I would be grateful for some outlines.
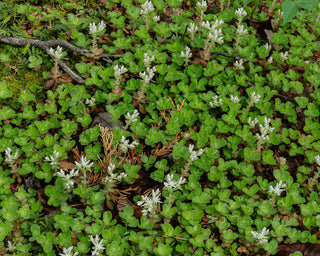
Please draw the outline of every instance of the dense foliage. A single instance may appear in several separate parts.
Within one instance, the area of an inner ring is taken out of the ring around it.
[[[167,0],[47,1],[5,1],[0,2],[0,77],[0,255],[7,255],[151,255],[258,255],[275,254],[279,245],[319,242],[320,212],[320,129],[319,116],[320,94],[320,22],[320,7],[317,1],[220,1]]]

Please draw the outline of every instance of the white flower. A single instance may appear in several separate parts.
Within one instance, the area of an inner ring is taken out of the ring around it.
[[[130,144],[129,145],[129,140],[125,140],[127,139],[123,136],[122,136],[119,147],[120,147],[120,151],[124,152],[125,153],[129,150],[127,149],[132,149],[136,146],[140,144],[139,143],[135,141],[134,141]]]
[[[74,253],[72,253],[73,246],[69,247],[67,250],[64,246],[63,250],[63,253],[59,253],[60,256],[75,256],[79,254],[77,251]]]
[[[281,179],[280,182],[277,183],[275,187],[274,187],[270,185],[269,188],[269,194],[274,194],[280,196],[283,191],[285,191],[284,187],[285,189],[286,187],[286,183],[283,183]]]
[[[241,100],[237,97],[239,96],[235,96],[231,95],[230,98],[231,102],[235,103],[239,103],[240,101]]]
[[[148,54],[149,53],[144,53],[144,59],[143,61],[145,65],[145,67],[149,67],[150,65],[155,59],[154,55],[153,54],[150,58]]]
[[[194,23],[190,23],[188,28],[187,29],[188,32],[192,34],[198,30],[198,25],[197,27]]]
[[[154,16],[153,19],[156,23],[157,22],[160,20],[160,16]]]
[[[75,161],[76,167],[77,169],[82,170],[86,169],[89,170],[92,168],[93,164],[94,163],[90,163],[90,160],[87,160],[86,156],[81,156],[80,162]]]
[[[159,189],[155,190],[157,191],[153,190],[152,191],[152,196],[150,197],[144,195],[140,196],[142,197],[142,200],[137,202],[138,207],[139,206],[141,206],[145,209],[142,210],[143,215],[147,215],[148,213],[152,213],[156,208],[158,203],[161,203],[160,196],[161,195]]]
[[[319,167],[320,165],[320,155],[316,155],[318,156],[315,156],[315,161]]]
[[[15,250],[16,250],[16,246],[13,246],[12,242],[9,240],[8,241],[8,248],[7,249],[11,252]]]
[[[140,72],[139,75],[144,81],[147,84],[151,81],[154,75],[155,70],[156,72],[156,67],[151,68],[147,67],[146,70],[147,71]]]
[[[173,174],[168,174],[166,177],[166,182],[164,182],[164,186],[166,187],[170,190],[176,189],[180,189],[182,184],[184,184],[186,181],[186,179],[182,177],[177,181],[173,180]]]
[[[55,151],[52,153],[54,154],[49,157],[45,157],[45,161],[51,162],[50,163],[50,165],[54,168],[56,168],[58,166],[59,154],[57,151]]]
[[[270,231],[264,227],[260,233],[259,233],[255,231],[251,231],[252,236],[256,239],[257,239],[259,244],[263,244],[268,242],[267,236]]]
[[[277,11],[278,16],[283,17],[283,13],[279,8]]]
[[[288,51],[287,51],[283,53],[281,51],[280,55],[280,58],[284,61],[288,59]]]
[[[203,2],[197,2],[197,7],[202,10],[206,10],[207,8],[207,2],[204,0],[201,1]]]
[[[270,63],[270,65],[273,61],[273,57],[271,55],[268,59],[268,63]]]
[[[128,122],[133,123],[137,121],[137,118],[139,115],[138,109],[137,111],[136,108],[131,116],[129,112],[128,111],[125,117],[127,121]]]
[[[190,48],[186,46],[185,48],[185,52],[181,51],[180,56],[181,57],[187,58],[188,59],[192,57],[191,49]]]
[[[272,47],[272,46],[267,43],[264,45],[264,46],[267,51],[270,51]]]
[[[243,28],[245,27],[243,25],[239,25],[237,28],[236,33],[240,35],[244,35],[248,33],[248,30]]]
[[[106,27],[106,25],[102,20],[98,25],[98,26],[94,23],[90,23],[89,26],[89,31],[92,35],[100,32]]]
[[[9,164],[13,164],[17,159],[19,155],[18,152],[18,150],[15,150],[17,151],[13,154],[15,155],[12,155],[12,149],[8,147],[5,151],[5,161]]]
[[[49,49],[49,53],[54,56],[56,60],[60,60],[62,57],[62,47],[58,46],[56,50],[55,50],[52,48]]]
[[[212,42],[216,42],[220,44],[223,43],[222,33],[221,29],[216,29],[214,30],[210,32],[209,31],[208,37]]]
[[[99,240],[101,239],[99,237],[97,234],[94,238],[91,234],[89,237],[91,242],[93,243],[94,247],[93,246],[94,252],[93,250],[92,255],[100,255],[101,251],[105,249],[105,248],[102,243],[103,243],[104,239]]]
[[[210,31],[211,29],[212,31],[216,29],[223,24],[224,24],[224,21],[222,20],[216,19],[218,20],[214,20],[216,21],[211,25]]]
[[[239,18],[237,19],[241,19],[242,21],[243,17],[244,17],[248,14],[247,13],[243,8],[240,8],[236,10],[235,13],[235,15]]]
[[[210,29],[210,25],[209,21],[202,21],[201,24],[201,26],[205,28]]]
[[[129,70],[123,66],[116,65],[114,66],[113,66],[115,78],[118,80],[120,80],[122,75],[123,74],[127,72]]]
[[[79,173],[78,170],[76,172],[73,168],[69,174],[65,174],[65,173],[61,168],[59,172],[57,172],[57,176],[63,178],[64,182],[64,184],[63,184],[66,189],[69,190],[74,186],[74,180],[70,179],[73,177],[78,176]]]
[[[141,15],[146,15],[151,12],[154,11],[154,7],[151,1],[146,1],[145,3],[141,5],[142,9],[141,11]]]
[[[279,157],[280,166],[281,165],[286,165],[287,160],[286,159],[285,157]]]
[[[198,157],[202,155],[204,151],[205,150],[201,149],[198,151],[194,151],[193,148],[194,150],[194,145],[192,144],[189,145],[190,161],[192,162],[198,159]]]
[[[95,105],[95,98],[90,98],[92,99],[86,99],[86,102],[85,103],[90,106],[91,106],[91,107]]]
[[[251,128],[256,127],[254,126],[258,123],[258,119],[257,118],[253,119],[252,120],[249,116],[248,121],[248,123]]]
[[[234,63],[234,67],[239,70],[243,70],[244,69],[243,64],[244,63],[242,59],[238,59],[240,60],[236,60]]]
[[[261,95],[257,94],[255,93],[257,92],[252,92],[251,95],[251,99],[254,104],[256,104],[260,101],[261,97]]]
[[[212,97],[213,102],[210,102],[208,103],[210,107],[216,107],[221,105],[222,104],[222,100],[221,98],[219,99],[218,95],[216,95]]]

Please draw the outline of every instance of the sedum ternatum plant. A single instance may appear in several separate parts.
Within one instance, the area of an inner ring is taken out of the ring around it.
[[[320,184],[320,141],[319,108],[320,100],[319,35],[319,2],[312,0],[305,4],[292,1],[265,1],[263,5],[256,1],[188,1],[174,0],[46,1],[40,8],[32,3],[5,0],[0,3],[0,77],[0,250],[3,255],[157,255],[215,255],[275,255],[280,248],[288,248],[302,244],[315,254],[319,251]]]

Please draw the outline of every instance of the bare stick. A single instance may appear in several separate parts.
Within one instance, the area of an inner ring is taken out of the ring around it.
[[[28,44],[32,46],[37,47],[43,50],[52,58],[54,57],[49,53],[49,51],[50,47],[59,45],[79,54],[84,55],[87,53],[90,53],[90,51],[83,49],[77,47],[64,40],[59,40],[45,41],[30,39],[23,39],[10,37],[2,35],[0,35],[0,42],[6,43],[11,45],[20,46],[24,46]],[[80,84],[84,84],[85,83],[84,79],[79,76],[72,71],[64,62],[60,61],[59,62],[59,66],[74,80],[78,83]]]

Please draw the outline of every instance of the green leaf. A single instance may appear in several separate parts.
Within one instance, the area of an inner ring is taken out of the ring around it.
[[[286,0],[283,4],[282,6],[283,16],[283,25],[287,23],[293,18],[295,17],[298,11],[298,7],[296,3],[290,0]]]
[[[314,0],[296,0],[296,1],[299,6],[299,7],[309,10],[307,11],[311,11],[318,3],[318,1]]]

